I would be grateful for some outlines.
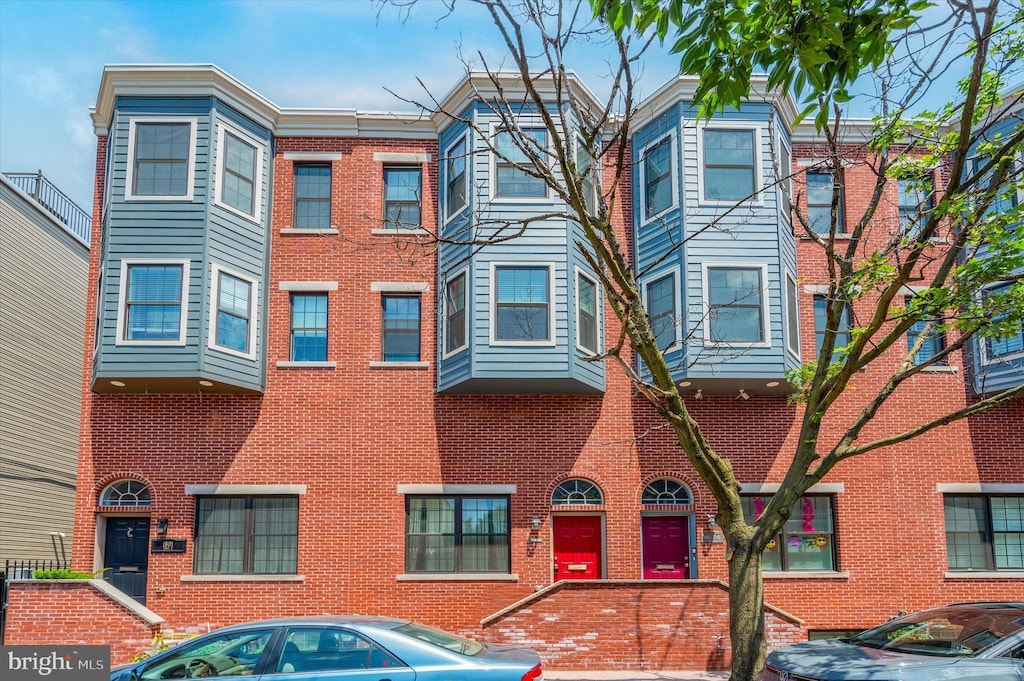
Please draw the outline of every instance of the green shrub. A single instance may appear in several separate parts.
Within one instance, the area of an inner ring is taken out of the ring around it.
[[[76,571],[64,568],[62,569],[33,570],[33,579],[93,579],[98,577],[109,568],[104,568],[95,572]]]

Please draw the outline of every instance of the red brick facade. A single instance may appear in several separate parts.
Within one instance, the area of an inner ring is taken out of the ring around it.
[[[313,137],[278,139],[275,154],[269,279],[268,376],[264,395],[97,395],[89,390],[91,334],[86,348],[74,568],[88,571],[102,567],[96,517],[118,511],[98,508],[98,494],[112,481],[128,477],[147,484],[152,496],[149,518],[168,518],[167,537],[187,539],[186,552],[149,555],[147,606],[166,620],[165,630],[185,631],[271,616],[325,613],[400,615],[476,636],[533,642],[552,666],[727,667],[726,592],[708,581],[727,579],[723,544],[700,541],[715,503],[661,421],[615,366],[609,364],[605,395],[439,395],[435,392],[436,262],[428,237],[375,235],[383,199],[379,152],[430,154],[424,169],[423,223],[437,224],[437,141]],[[835,498],[838,571],[831,575],[766,574],[772,645],[793,641],[810,630],[864,628],[897,613],[959,600],[1020,598],[1022,578],[953,578],[947,575],[941,484],[1023,484],[1024,401],[1018,400],[986,414],[841,464],[825,481],[843,486]],[[511,504],[511,574],[496,580],[417,581],[398,578],[404,571],[405,500],[398,485],[516,485]],[[183,492],[190,485],[306,485],[299,501],[298,581],[206,580],[192,578],[195,498]],[[800,409],[781,397],[708,395],[687,403],[715,450],[730,459],[742,483],[780,482],[799,430]],[[503,611],[552,583],[551,517],[568,510],[550,505],[551,493],[561,481],[582,477],[602,488],[604,505],[572,509],[602,516],[604,555],[604,583],[555,589],[529,606]],[[371,282],[424,284],[422,348],[428,367],[371,367],[380,357],[380,295],[371,291]],[[654,511],[683,513],[698,536],[692,584],[641,583],[641,516]],[[338,282],[329,294],[329,356],[335,368],[279,368],[289,349],[289,294],[278,285],[290,281]],[[887,434],[968,403],[962,357],[955,371],[921,374],[867,427],[864,438]],[[332,162],[332,234],[282,234],[292,223],[292,152],[340,151],[342,160]],[[826,283],[812,243],[798,243],[803,357],[815,355],[812,297],[806,287]],[[893,355],[861,373],[825,434],[837,438],[842,420],[859,408],[899,359]],[[668,476],[692,489],[693,505],[646,508],[640,498],[648,483]],[[846,176],[848,215],[867,200],[868,178],[853,167]],[[118,646],[149,640],[138,624],[109,623]],[[101,224],[105,146],[102,138],[97,153],[95,224]],[[93,320],[101,229],[94,230],[91,294],[87,319]],[[14,613],[30,612],[41,588],[13,593]],[[628,192],[613,209],[624,227],[630,212]],[[30,642],[32,634],[19,623],[9,641]],[[618,337],[610,310],[605,316],[607,339]],[[796,148],[795,162],[814,150]],[[543,522],[538,533],[529,527],[535,516]]]

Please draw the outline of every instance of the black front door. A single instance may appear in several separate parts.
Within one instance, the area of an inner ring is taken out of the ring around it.
[[[141,603],[146,604],[146,588],[149,548],[149,518],[124,518],[108,517],[104,553],[106,570],[103,575],[112,585]]]

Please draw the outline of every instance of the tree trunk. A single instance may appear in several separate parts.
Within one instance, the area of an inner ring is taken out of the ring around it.
[[[754,681],[762,667],[766,656],[766,646],[764,612],[764,599],[762,575],[762,552],[753,547],[749,538],[738,538],[730,543],[732,556],[729,561],[729,574],[730,630],[732,661],[730,681]]]

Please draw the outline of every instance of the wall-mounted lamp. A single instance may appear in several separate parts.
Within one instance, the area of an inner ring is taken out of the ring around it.
[[[539,531],[541,529],[542,523],[541,519],[536,516],[531,520],[531,530],[535,532]]]
[[[169,518],[159,518],[157,521],[157,534],[166,534],[168,529],[169,522]]]
[[[709,531],[713,531],[717,525],[717,518],[715,514],[709,514],[707,518],[707,527]]]
[[[694,399],[699,400],[703,398],[703,396],[702,389],[698,389],[694,394]]]
[[[746,400],[750,400],[750,396],[744,389],[740,389],[739,391],[739,395],[742,399]]]

